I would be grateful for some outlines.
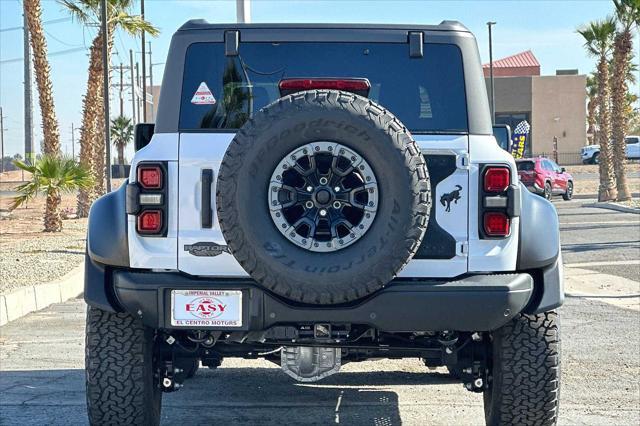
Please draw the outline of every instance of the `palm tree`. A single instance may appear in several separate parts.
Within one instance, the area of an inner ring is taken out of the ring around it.
[[[13,163],[21,169],[31,174],[31,180],[17,187],[15,191],[20,194],[14,198],[10,209],[14,209],[25,203],[40,193],[46,194],[46,205],[44,219],[44,232],[58,232],[62,230],[62,221],[59,209],[61,201],[61,192],[75,190],[92,186],[92,178],[88,170],[70,157],[62,157],[58,155],[45,154],[33,164],[17,161]]]
[[[615,186],[613,175],[610,136],[611,132],[609,102],[609,84],[608,57],[611,51],[615,32],[615,21],[609,17],[604,20],[592,22],[586,26],[579,28],[578,32],[585,40],[585,48],[590,55],[598,58],[597,73],[598,94],[597,98],[598,109],[597,120],[598,130],[596,139],[600,146],[599,163],[600,183],[598,197],[598,201],[609,201],[615,199]]]
[[[50,74],[50,68],[47,56],[47,44],[42,25],[42,10],[40,0],[23,0],[23,6],[30,37],[37,87],[38,87],[39,101],[41,111],[44,141],[44,153],[54,155],[60,153],[59,129],[54,104]],[[28,57],[23,60],[29,60]]]
[[[631,196],[627,182],[625,166],[626,158],[626,148],[625,139],[628,130],[627,99],[628,88],[627,84],[631,59],[632,46],[633,40],[632,31],[634,27],[640,25],[640,0],[614,0],[616,21],[619,25],[619,30],[615,37],[613,61],[613,76],[611,104],[612,110],[612,133],[614,166],[617,188],[617,200],[622,201],[629,200]]]
[[[598,90],[596,73],[592,73],[587,76],[586,85],[588,103],[587,104],[587,126],[588,140],[589,144],[593,144],[595,137],[597,106],[597,92]]]
[[[105,151],[104,140],[101,136],[104,122],[103,114],[102,95],[103,80],[102,47],[103,34],[100,30],[91,44],[87,88],[83,103],[83,111],[82,128],[80,138],[80,162],[85,166],[89,167],[94,177],[94,187],[86,190],[81,190],[78,196],[77,212],[79,217],[87,217],[91,203],[105,192]],[[137,36],[143,31],[153,36],[160,32],[152,25],[139,16],[130,14],[136,0],[107,0],[108,8],[108,56],[110,56],[113,46],[113,37],[116,30],[121,29],[133,36]],[[95,26],[100,21],[100,0],[59,0],[69,11],[74,18],[88,26]]]
[[[111,121],[111,135],[113,143],[117,149],[118,157],[118,163],[120,166],[120,176],[124,176],[125,172],[124,163],[124,151],[126,147],[131,141],[133,139],[134,131],[133,125],[131,119],[123,116],[119,116]]]

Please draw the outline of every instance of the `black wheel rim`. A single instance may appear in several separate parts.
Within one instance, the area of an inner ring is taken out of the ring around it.
[[[287,154],[274,169],[269,186],[269,208],[272,219],[278,230],[291,242],[310,251],[321,252],[337,251],[354,243],[365,234],[373,222],[378,208],[378,188],[377,181],[372,169],[365,159],[352,149],[333,142],[314,142],[300,147]]]

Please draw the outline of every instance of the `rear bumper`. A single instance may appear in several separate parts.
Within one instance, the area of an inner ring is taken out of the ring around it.
[[[364,324],[386,332],[440,331],[489,331],[499,328],[525,309],[532,297],[534,285],[532,277],[527,274],[487,275],[476,275],[453,281],[396,279],[383,289],[365,299],[348,306],[311,306],[295,305],[272,294],[250,279],[206,279],[190,277],[179,273],[137,272],[126,270],[115,270],[113,274],[113,293],[120,309],[140,317],[147,326],[162,329],[191,329],[187,327],[172,327],[170,319],[170,292],[174,289],[198,289],[241,290],[243,294],[243,327],[223,330],[262,331],[277,325],[325,323],[336,324]]]

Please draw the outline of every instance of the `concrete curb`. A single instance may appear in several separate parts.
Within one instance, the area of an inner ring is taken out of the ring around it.
[[[640,209],[624,206],[616,203],[608,202],[596,202],[594,203],[584,204],[583,207],[589,207],[600,208],[618,211],[627,213],[640,214]]]
[[[56,303],[60,303],[72,298],[76,297],[82,293],[84,288],[84,262],[59,279],[46,283],[29,286],[20,288],[8,294],[0,295],[0,326],[33,312],[43,309],[52,304]]]
[[[599,194],[595,193],[587,193],[579,194],[573,193],[573,198],[574,200],[579,199],[593,199],[597,200]],[[640,193],[636,192],[634,192],[631,194],[633,198],[640,198]]]

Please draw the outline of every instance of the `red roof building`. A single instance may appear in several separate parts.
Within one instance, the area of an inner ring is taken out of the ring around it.
[[[511,77],[534,76],[540,76],[540,64],[532,52],[530,50],[493,61],[493,65],[494,73],[494,77]],[[483,68],[485,77],[490,77],[490,64],[483,64]]]

